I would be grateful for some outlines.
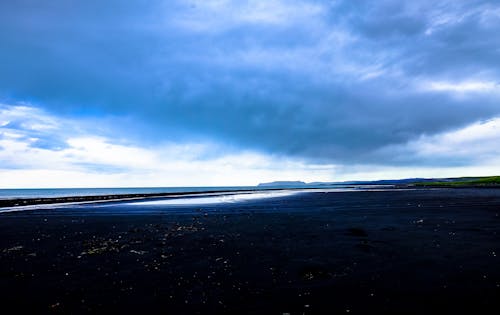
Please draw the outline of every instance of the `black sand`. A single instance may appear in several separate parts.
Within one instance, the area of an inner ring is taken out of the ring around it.
[[[0,304],[3,310],[29,311],[34,314],[48,313],[61,314],[97,313],[147,314],[385,314],[500,314],[500,189],[423,189],[378,192],[309,193],[286,197],[218,206],[178,207],[130,207],[120,203],[107,206],[70,206],[61,209],[0,214]]]

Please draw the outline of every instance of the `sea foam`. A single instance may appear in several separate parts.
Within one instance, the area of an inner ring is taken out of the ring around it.
[[[178,198],[148,201],[141,201],[128,203],[128,205],[139,206],[153,206],[176,205],[195,205],[218,204],[235,203],[258,199],[282,197],[294,195],[304,191],[274,191],[272,192],[257,192],[253,193],[231,194],[216,195],[212,196],[192,197],[187,198],[183,197]]]

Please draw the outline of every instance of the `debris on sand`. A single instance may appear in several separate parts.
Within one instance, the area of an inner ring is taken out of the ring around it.
[[[148,251],[140,250],[130,250],[130,254],[131,253],[139,255],[143,255],[147,253],[148,253]]]
[[[58,302],[57,303],[51,304],[50,307],[52,309],[58,308],[61,304]]]
[[[9,248],[3,250],[2,252],[4,253],[8,253],[20,251],[25,247],[23,246],[20,245],[16,246]]]
[[[300,270],[299,273],[301,279],[310,281],[315,280],[324,280],[328,279],[332,277],[332,274],[325,268],[321,266],[306,266]]]
[[[94,255],[101,254],[109,252],[119,252],[119,250],[118,241],[110,240],[108,240],[100,241],[96,241],[88,242],[86,246],[91,247],[85,251],[81,252],[80,256],[81,255]]]

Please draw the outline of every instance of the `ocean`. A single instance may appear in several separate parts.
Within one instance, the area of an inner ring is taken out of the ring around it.
[[[255,186],[230,186],[226,187],[159,187],[121,188],[55,188],[33,189],[0,189],[0,199],[38,198],[62,197],[83,196],[106,195],[129,194],[142,194],[165,193],[196,192],[212,192],[232,190],[247,190],[262,189]]]

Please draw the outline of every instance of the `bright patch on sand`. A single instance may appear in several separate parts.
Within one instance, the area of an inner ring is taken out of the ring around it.
[[[294,195],[304,191],[281,191],[279,192],[265,192],[251,193],[233,194],[209,196],[197,197],[185,197],[170,199],[150,201],[136,202],[132,202],[127,205],[142,206],[150,206],[177,205],[195,205],[216,204],[235,203],[242,202],[250,200],[269,198],[284,197]]]

